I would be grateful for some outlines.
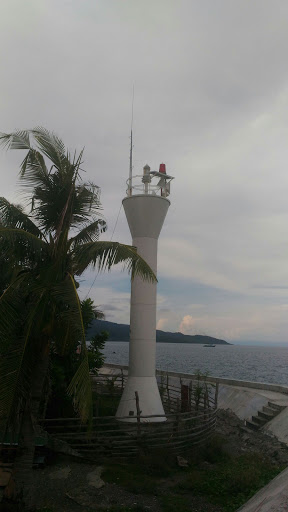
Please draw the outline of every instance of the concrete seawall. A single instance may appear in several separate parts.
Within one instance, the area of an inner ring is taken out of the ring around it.
[[[212,383],[217,383],[232,386],[249,388],[270,391],[288,395],[288,386],[279,385],[271,383],[264,383],[239,380],[225,378],[221,378],[210,376],[206,377],[200,377],[200,380],[206,380]],[[195,374],[166,371],[156,369],[157,375],[169,376],[178,378],[187,379],[192,380],[199,377]],[[103,368],[107,368],[122,370],[127,373],[129,366],[127,365],[121,365],[109,363],[104,363]]]
[[[273,435],[288,445],[288,386],[284,386],[272,384],[212,377],[208,376],[206,381],[212,384],[218,383],[219,387],[218,396],[218,408],[226,410],[231,409],[241,420],[249,420],[261,410],[269,402],[286,407],[282,412],[271,421],[265,425],[263,429],[269,435]],[[188,384],[192,380],[198,379],[198,375],[157,370],[156,372],[158,377],[165,377],[169,376],[169,381],[179,385],[180,379],[183,384]],[[102,369],[101,372],[111,375],[119,373],[122,368],[124,375],[128,373],[128,366],[112,364],[105,364]],[[200,380],[205,380],[206,377],[200,378]]]

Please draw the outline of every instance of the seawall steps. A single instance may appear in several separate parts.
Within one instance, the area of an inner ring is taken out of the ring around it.
[[[286,406],[279,405],[269,401],[267,406],[263,406],[261,411],[258,411],[257,416],[252,416],[252,420],[246,420],[245,423],[246,427],[252,430],[256,431],[263,427],[264,425],[276,417]]]

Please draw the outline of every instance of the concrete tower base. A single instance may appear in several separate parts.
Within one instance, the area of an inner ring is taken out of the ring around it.
[[[161,400],[156,379],[156,377],[137,377],[129,376],[117,411],[116,417],[121,421],[121,417],[132,417],[130,418],[125,418],[124,422],[133,422],[137,421],[137,412],[135,409],[136,400],[135,391],[138,391],[139,401],[139,407],[141,412],[141,416],[154,416],[151,418],[145,418],[144,422],[161,422],[166,421],[165,414]],[[158,418],[157,415],[161,415]]]

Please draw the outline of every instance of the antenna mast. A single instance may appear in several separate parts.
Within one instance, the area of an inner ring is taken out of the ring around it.
[[[133,125],[133,120],[134,100],[134,86],[133,84],[132,103],[131,123],[130,143],[130,151],[129,170],[129,178],[128,195],[131,196],[132,194],[132,172],[133,166],[132,162],[133,142],[133,135],[132,131]]]

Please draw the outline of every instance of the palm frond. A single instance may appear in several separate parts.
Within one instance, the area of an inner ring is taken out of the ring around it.
[[[30,149],[30,142],[29,131],[25,130],[27,131],[14,131],[16,132],[10,134],[0,133],[0,145],[8,149]]]
[[[84,243],[93,242],[98,240],[100,234],[106,231],[107,227],[107,226],[106,222],[102,219],[98,219],[93,222],[85,227],[75,236],[70,239],[70,240],[72,247],[75,247]]]
[[[69,163],[69,159],[67,157],[64,143],[57,135],[42,127],[38,127],[30,131],[34,137],[37,142],[38,147],[43,154],[45,154],[58,170],[61,170],[65,164]]]
[[[31,371],[33,367],[33,361],[35,353],[29,343],[29,329],[24,337],[19,334],[14,340],[13,348],[6,353],[1,353],[0,366],[0,425],[4,428],[10,426],[15,427],[19,422],[19,416],[24,403],[29,395],[30,385]]]
[[[25,302],[19,291],[19,282],[23,281],[23,276],[12,284],[0,298],[0,422],[5,429],[9,425],[15,425],[19,419],[18,415],[25,400],[29,394],[32,363],[35,352],[30,345],[30,335],[33,324],[33,319],[32,314],[23,329],[23,317],[24,319]]]
[[[145,280],[156,283],[157,279],[153,271],[145,261],[137,252],[136,248],[116,242],[100,242],[92,242],[84,244],[75,248],[74,255],[75,274],[81,275],[88,266],[91,265],[98,268],[99,271],[110,270],[111,267],[119,263],[123,263],[124,267],[131,273],[132,280],[137,275]]]
[[[40,238],[43,238],[43,234],[30,218],[23,210],[21,206],[15,205],[11,203],[3,197],[0,197],[0,220],[3,226],[15,228],[23,230],[28,232]]]
[[[47,256],[49,247],[46,242],[36,236],[36,235],[22,229],[0,227],[0,240],[5,241],[6,243],[6,252],[8,259],[10,254],[13,259],[18,259],[20,265],[21,261],[26,266],[29,261],[41,263],[45,255]]]
[[[101,214],[99,212],[102,208],[100,200],[100,191],[99,187],[94,184],[90,182],[91,183],[84,183],[75,187],[75,195],[73,205],[73,211],[72,226],[75,226],[89,222],[91,221],[91,217],[101,217]]]
[[[45,162],[43,155],[38,151],[31,147],[27,154],[23,160],[21,164],[20,171],[20,177],[26,186],[32,187],[32,188],[45,186],[45,187],[49,186],[49,174]]]
[[[67,391],[73,398],[75,408],[79,411],[82,421],[87,423],[87,420],[92,420],[93,410],[92,390],[89,369],[89,365],[84,326],[81,309],[81,305],[76,288],[74,279],[70,273],[69,275],[72,288],[73,286],[75,302],[77,305],[79,318],[79,322],[81,325],[82,336],[81,337],[81,354],[82,360],[69,386]]]

